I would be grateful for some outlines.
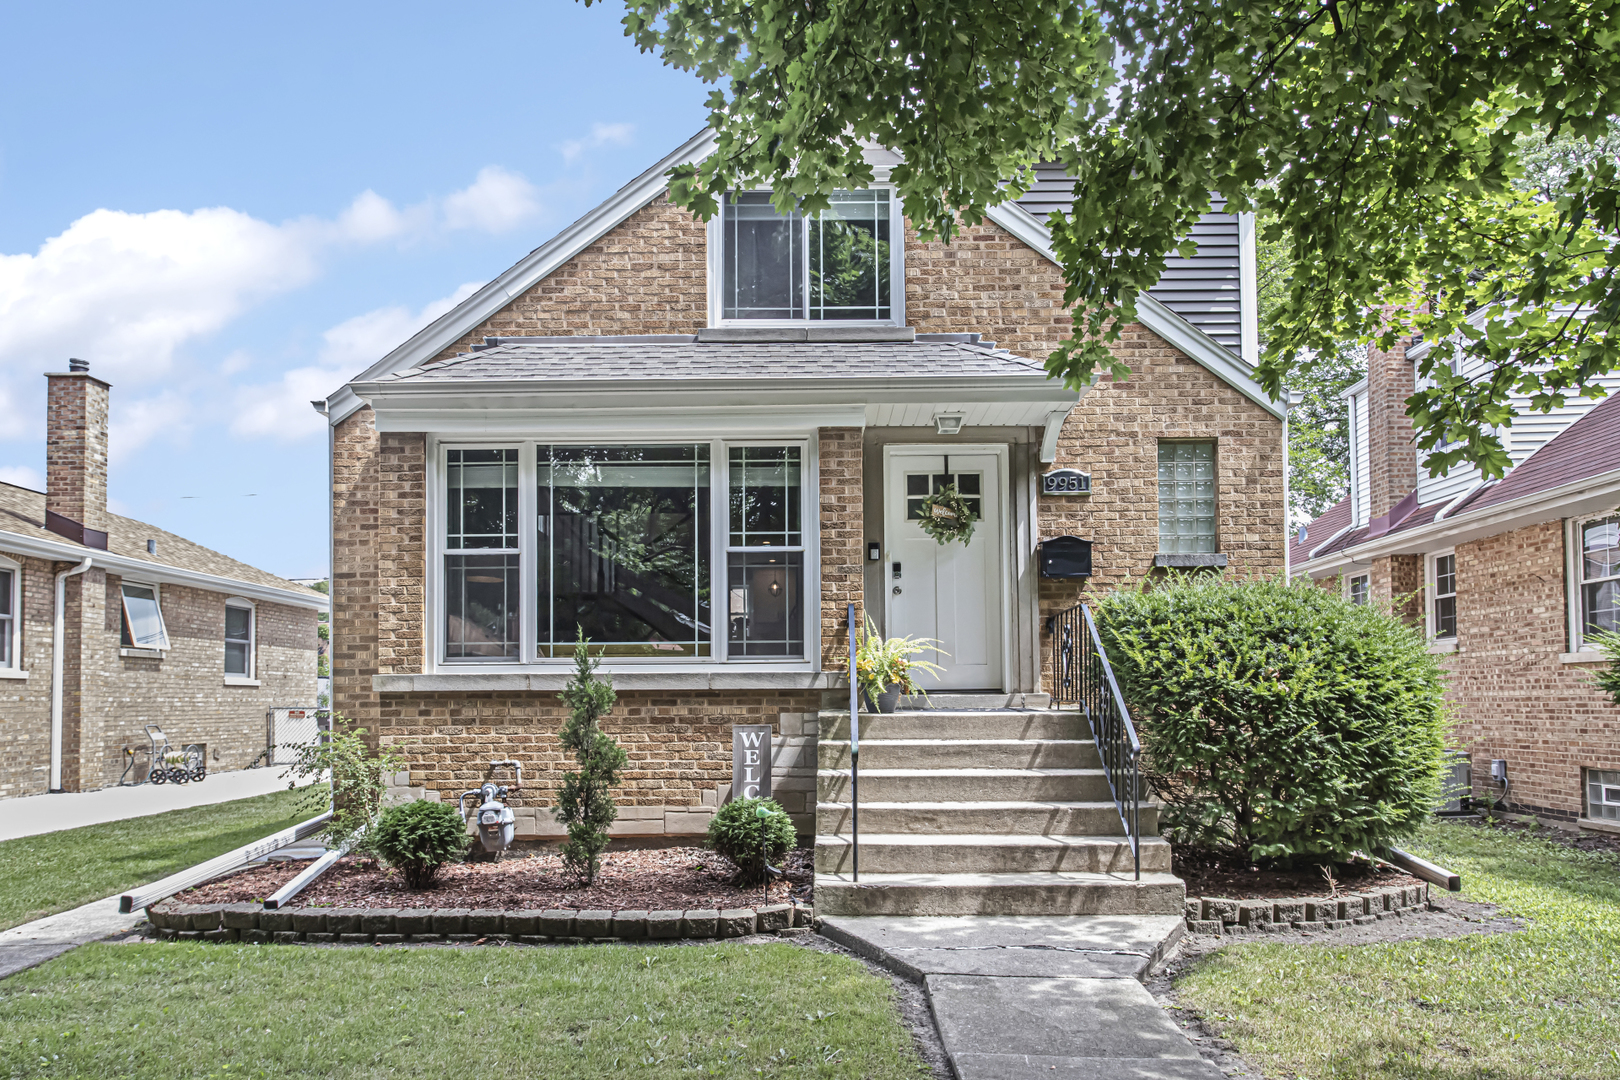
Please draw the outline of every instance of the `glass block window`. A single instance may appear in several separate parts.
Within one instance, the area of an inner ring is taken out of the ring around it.
[[[1161,553],[1212,553],[1216,551],[1215,504],[1215,442],[1161,442],[1158,447],[1159,507],[1159,549]]]
[[[1370,579],[1368,575],[1360,575],[1348,579],[1348,598],[1353,605],[1364,605],[1368,602],[1369,594]]]
[[[1583,634],[1620,629],[1620,517],[1613,516],[1583,524],[1580,529],[1580,587]]]
[[[923,516],[922,505],[925,498],[931,494],[937,494],[953,483],[977,521],[983,519],[982,493],[983,489],[983,472],[934,473],[930,472],[906,473],[907,520],[920,520]]]
[[[813,217],[795,210],[781,215],[772,204],[770,191],[734,192],[723,201],[721,210],[722,282],[721,317],[726,319],[795,320],[890,320],[894,314],[891,260],[892,224],[890,193],[887,189],[832,192],[830,208]]]
[[[728,655],[735,658],[769,657],[802,658],[805,649],[804,628],[803,472],[800,447],[753,446],[729,448],[729,520],[726,559],[727,585]]]
[[[1620,771],[1585,769],[1586,786],[1587,818],[1597,820],[1620,821]]]
[[[448,450],[446,462],[445,589],[446,660],[518,658],[520,615],[518,517],[518,452],[517,448]]]
[[[1456,638],[1456,574],[1454,554],[1437,555],[1433,561],[1433,573],[1431,582],[1432,596],[1432,634],[1435,639]]]

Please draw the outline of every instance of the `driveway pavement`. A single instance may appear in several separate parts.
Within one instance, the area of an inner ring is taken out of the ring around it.
[[[205,780],[184,785],[142,785],[135,787],[114,787],[91,792],[34,795],[0,801],[0,841],[107,822],[157,814],[172,810],[238,800],[287,788],[284,766],[208,774]]]

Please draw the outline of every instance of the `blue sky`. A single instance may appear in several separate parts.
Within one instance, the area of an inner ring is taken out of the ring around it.
[[[114,511],[150,522],[287,577],[327,574],[326,433],[307,400],[322,397],[702,127],[707,87],[639,52],[622,34],[618,3],[589,7],[563,0],[468,4],[127,5],[23,4],[7,0],[0,7],[0,39],[9,43],[0,72],[0,480],[42,486],[45,371],[63,370],[72,355],[113,384],[110,499]]]

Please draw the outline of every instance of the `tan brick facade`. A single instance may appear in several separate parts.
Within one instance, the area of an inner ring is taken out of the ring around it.
[[[334,704],[337,710],[410,754],[409,786],[447,798],[486,778],[493,759],[517,757],[531,776],[520,805],[531,810],[547,804],[565,762],[555,742],[563,719],[555,690],[374,691],[372,677],[425,672],[424,435],[377,434],[366,407],[335,426],[333,471]],[[1089,470],[1097,493],[1082,499],[1040,499],[1037,515],[1040,535],[1073,532],[1096,539],[1099,572],[1091,589],[1112,587],[1148,575],[1157,546],[1157,441],[1161,438],[1211,438],[1219,444],[1219,545],[1237,573],[1279,573],[1283,549],[1283,449],[1281,421],[1150,332],[1132,325],[1119,349],[1136,372],[1127,383],[1101,385],[1084,399],[1063,431],[1057,464]],[[774,723],[785,741],[778,748],[779,793],[804,828],[813,809],[814,716],[822,690],[624,691],[604,726],[629,749],[633,763],[620,799],[623,821],[701,823],[730,774],[730,726],[735,723]],[[446,359],[492,336],[694,333],[708,325],[707,229],[660,196],[440,354]],[[1042,360],[1061,341],[1070,325],[1058,268],[996,225],[970,228],[950,244],[922,243],[908,230],[906,253],[906,321],[920,332],[978,332],[1017,353]],[[846,604],[864,600],[863,431],[850,427],[820,429],[818,440],[821,669],[841,673],[847,665]],[[1072,603],[1077,591],[1044,581],[1039,602],[1047,610]]]

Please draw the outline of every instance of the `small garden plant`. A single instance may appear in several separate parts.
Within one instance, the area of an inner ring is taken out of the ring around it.
[[[1382,607],[1352,604],[1329,590],[1275,580],[1229,582],[1216,578],[1176,578],[1148,590],[1116,592],[1096,605],[1099,634],[1142,740],[1145,772],[1162,803],[1166,832],[1179,842],[1242,853],[1253,859],[1345,861],[1412,836],[1433,810],[1440,793],[1446,722],[1440,668],[1419,634]]]
[[[409,886],[415,890],[430,886],[442,865],[465,856],[469,842],[466,824],[455,807],[447,803],[419,800],[388,807],[382,812],[373,830],[372,849],[389,865],[399,870]]]
[[[738,872],[729,883],[739,886],[758,886],[766,883],[766,861],[779,861],[796,845],[797,839],[791,820],[779,804],[770,799],[742,798],[726,803],[711,821],[704,844],[737,866]],[[762,807],[766,812],[762,817],[759,812]]]
[[[917,659],[921,653],[940,651],[940,642],[930,639],[905,637],[885,638],[878,633],[869,616],[856,649],[856,676],[859,687],[876,709],[879,696],[891,686],[898,686],[903,695],[925,694],[916,679],[916,673],[942,674],[942,668],[930,661]]]
[[[569,839],[559,850],[565,868],[580,877],[586,885],[593,884],[601,866],[601,855],[609,843],[608,828],[616,818],[616,807],[611,792],[620,782],[620,774],[628,761],[626,751],[600,729],[600,720],[610,712],[617,698],[610,681],[596,677],[597,661],[590,656],[586,639],[580,630],[575,651],[576,674],[560,694],[571,713],[559,737],[563,749],[574,754],[580,768],[564,774],[554,814],[557,821],[567,827]]]
[[[365,739],[366,729],[348,727],[349,721],[334,713],[331,732],[324,733],[316,743],[298,745],[296,758],[288,771],[292,779],[288,787],[296,787],[300,781],[318,780],[329,775],[331,788],[317,782],[303,788],[306,809],[313,814],[325,810],[329,801],[334,815],[318,837],[331,848],[347,844],[352,852],[372,854],[370,831],[381,813],[387,790],[387,776],[408,767],[404,759],[389,747],[372,748]]]

